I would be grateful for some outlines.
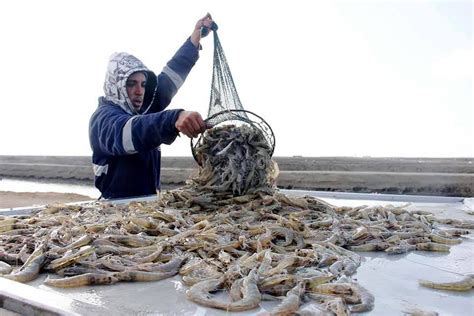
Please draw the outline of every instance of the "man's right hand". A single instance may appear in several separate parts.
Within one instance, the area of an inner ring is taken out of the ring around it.
[[[213,21],[211,16],[208,12],[204,17],[197,22],[194,30],[190,37],[191,42],[192,42],[195,47],[199,47],[200,46],[201,34],[201,29],[204,27],[210,30],[212,26]]]
[[[175,124],[176,129],[191,138],[197,137],[198,135],[206,130],[206,125],[200,114],[197,112],[185,111],[181,111],[177,120]]]

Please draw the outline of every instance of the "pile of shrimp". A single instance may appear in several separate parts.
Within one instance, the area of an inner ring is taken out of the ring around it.
[[[105,202],[87,205],[54,205],[46,207],[28,216],[0,217],[0,273],[3,277],[22,282],[29,282],[43,272],[51,273],[43,284],[55,287],[73,287],[97,284],[112,284],[117,282],[156,281],[180,274],[183,283],[189,287],[188,298],[201,305],[231,311],[239,311],[257,308],[262,300],[270,299],[282,301],[273,312],[282,314],[295,312],[308,306],[341,315],[372,310],[375,298],[352,278],[361,262],[360,251],[384,251],[390,255],[414,250],[447,252],[451,246],[461,242],[460,237],[474,227],[472,222],[436,218],[427,212],[408,211],[403,207],[336,207],[314,197],[293,197],[276,191],[271,194],[261,192],[243,196],[203,194],[188,187],[165,192],[158,202],[134,202],[123,205],[115,205]],[[228,301],[209,293],[222,290],[230,295]],[[441,224],[449,224],[455,228],[441,228]]]
[[[383,251],[388,254],[398,254],[413,251],[429,251],[448,252],[451,247],[462,242],[462,235],[468,234],[474,227],[474,222],[437,218],[427,211],[408,210],[407,206],[379,206],[337,207],[314,197],[285,195],[269,183],[237,195],[232,185],[225,191],[191,182],[179,189],[164,192],[159,200],[148,202],[134,202],[118,205],[107,202],[78,205],[53,205],[42,208],[27,216],[0,216],[0,276],[20,282],[29,282],[44,272],[49,274],[44,282],[47,286],[67,288],[98,284],[156,281],[179,275],[186,286],[188,299],[200,305],[232,312],[251,310],[259,307],[262,300],[275,300],[277,303],[271,313],[277,315],[320,313],[343,315],[373,310],[375,297],[352,278],[362,262],[360,252]],[[474,284],[472,275],[462,282],[441,284],[420,281],[423,286],[455,290],[470,290]]]
[[[200,164],[199,173],[196,177],[191,177],[187,182],[200,190],[207,190],[215,192],[231,192],[234,196],[243,195],[263,189],[274,187],[278,170],[276,164],[271,158],[270,147],[263,134],[258,128],[250,125],[242,125],[238,126],[232,124],[213,127],[205,132],[195,148],[196,157]]]
[[[206,233],[200,233],[188,239],[197,253],[189,265],[197,269],[198,280],[189,277],[187,268],[183,276],[183,282],[190,287],[188,298],[201,305],[232,311],[238,311],[257,307],[262,299],[281,300],[280,305],[272,312],[279,314],[303,313],[307,308],[311,311],[332,312],[338,315],[370,311],[374,306],[374,296],[352,279],[361,263],[360,252],[383,251],[390,255],[401,254],[411,251],[449,252],[451,246],[462,243],[461,237],[474,229],[474,222],[437,218],[427,211],[408,210],[408,205],[398,206],[379,206],[337,207],[316,198],[308,196],[299,197],[283,194],[275,190],[271,195],[268,191],[242,196],[236,196],[198,191],[192,187],[166,192],[159,204],[166,208],[186,210],[187,218],[198,217],[194,222],[204,219],[211,224]],[[469,275],[461,282],[435,284],[424,280],[419,282],[424,286],[462,291],[471,289],[473,276]],[[210,293],[221,289],[229,294],[229,301],[224,302]]]

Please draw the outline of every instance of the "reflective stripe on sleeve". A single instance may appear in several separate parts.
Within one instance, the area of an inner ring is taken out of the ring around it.
[[[184,81],[183,80],[176,72],[169,67],[167,66],[165,66],[162,72],[166,74],[171,80],[178,90],[181,87]]]
[[[98,177],[102,175],[103,174],[107,174],[108,170],[108,164],[106,165],[99,165],[93,164],[93,167],[94,175]]]
[[[122,141],[123,147],[127,154],[133,154],[137,152],[135,149],[132,138],[132,123],[136,116],[133,116],[128,120],[123,128],[122,133]]]

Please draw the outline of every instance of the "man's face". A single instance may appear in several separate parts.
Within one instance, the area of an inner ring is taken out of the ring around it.
[[[146,77],[143,72],[136,72],[129,76],[126,82],[126,88],[128,96],[135,110],[139,111],[143,104],[143,100],[145,92],[146,81]]]

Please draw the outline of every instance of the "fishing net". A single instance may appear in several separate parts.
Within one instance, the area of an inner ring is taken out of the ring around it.
[[[263,118],[252,112],[245,110],[241,102],[235,86],[234,81],[217,32],[217,24],[213,23],[212,28],[214,39],[214,45],[213,68],[210,98],[208,113],[205,121],[207,125],[212,128],[218,125],[229,124],[238,126],[244,124],[248,125],[262,133],[268,145],[270,152],[270,158],[273,154],[275,145],[275,139],[274,134],[270,126]],[[194,159],[200,164],[196,155],[196,148],[203,139],[202,134],[197,140],[191,139],[191,146]],[[207,35],[208,29],[203,29],[203,35]]]

